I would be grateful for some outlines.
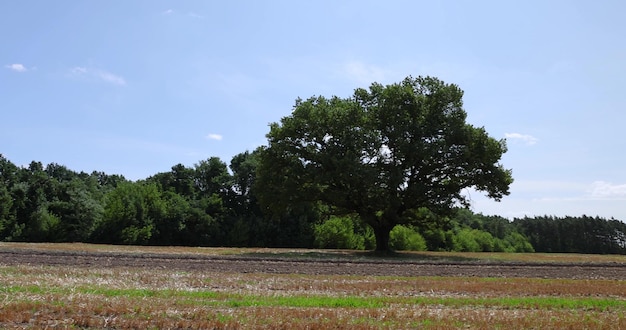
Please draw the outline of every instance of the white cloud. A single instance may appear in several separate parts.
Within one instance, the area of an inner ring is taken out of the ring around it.
[[[511,195],[505,197],[498,203],[484,196],[484,193],[469,189],[465,192],[472,198],[472,210],[486,214],[495,214],[510,218],[528,216],[552,215],[561,216],[579,216],[585,214],[591,216],[600,216],[606,218],[612,217],[626,221],[626,210],[623,206],[626,199],[626,184],[615,184],[603,181],[597,181],[590,183],[571,181],[527,181],[523,180],[514,182],[511,186]]]
[[[6,65],[5,68],[7,68],[13,71],[18,72],[25,72],[29,70],[22,64],[16,63],[14,64]]]
[[[84,67],[75,67],[71,69],[71,72],[74,74],[80,75],[81,74],[85,74],[87,73],[87,69]]]
[[[538,202],[554,202],[558,201],[579,202],[587,202],[597,200],[626,200],[626,184],[615,184],[603,181],[595,181],[591,183],[572,181],[554,181],[548,180],[540,181],[524,180],[519,182],[515,181],[511,186],[511,193],[518,198],[522,198]]]
[[[591,197],[597,199],[618,199],[622,200],[626,199],[626,184],[613,184],[608,182],[602,181],[594,181],[591,186]]]
[[[161,12],[161,15],[166,16],[175,15],[179,16],[183,14],[172,9],[168,9]],[[204,19],[204,16],[201,15],[194,12],[188,12],[186,15],[191,18]]]
[[[522,134],[518,133],[505,133],[505,137],[508,139],[518,140],[525,143],[527,145],[532,145],[536,144],[539,140],[535,137],[531,135]]]
[[[109,83],[116,85],[123,86],[127,84],[124,78],[104,70],[78,66],[71,69],[70,71],[72,75],[77,76],[87,77],[93,79]]]
[[[207,139],[221,141],[223,138],[223,136],[219,134],[217,134],[211,133],[206,136]]]

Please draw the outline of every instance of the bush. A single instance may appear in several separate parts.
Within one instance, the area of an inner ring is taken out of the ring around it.
[[[122,230],[121,235],[122,243],[132,245],[146,245],[152,235],[153,229],[153,225],[149,225],[140,228],[135,226],[126,227]]]
[[[459,231],[454,237],[454,250],[462,252],[480,252],[481,248],[480,244],[476,241],[474,233],[476,230],[465,228]]]
[[[367,225],[363,225],[361,230],[356,230],[357,234],[358,235],[362,237],[363,237],[364,243],[364,249],[367,250],[371,250],[375,249],[376,245],[376,241],[373,229],[369,226]]]
[[[362,250],[365,248],[364,237],[355,233],[354,219],[350,217],[337,217],[333,216],[328,220],[320,224],[315,225],[314,229],[315,237],[315,246],[319,248],[338,249],[358,249]]]
[[[390,247],[395,250],[423,251],[427,250],[426,249],[426,241],[418,232],[411,228],[401,225],[397,225],[391,230],[390,235]]]
[[[496,245],[494,237],[488,232],[479,230],[471,230],[472,233],[476,242],[480,247],[479,251],[484,252],[493,252]]]
[[[533,247],[526,237],[519,233],[513,232],[505,237],[504,239],[510,246],[510,252],[535,252]]]

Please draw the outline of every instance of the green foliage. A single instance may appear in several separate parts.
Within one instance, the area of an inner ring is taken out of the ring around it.
[[[154,232],[150,239],[150,244],[161,245],[197,245],[206,246],[211,244],[211,236],[215,236],[211,233],[214,223],[214,219],[200,208],[193,206],[191,202],[186,198],[172,191],[162,192],[161,198],[165,204],[165,215],[154,219]]]
[[[105,196],[105,204],[103,221],[98,224],[96,232],[96,240],[102,242],[111,243],[134,244],[146,244],[152,235],[155,228],[154,223],[156,219],[165,217],[166,213],[166,203],[162,200],[160,192],[155,184],[133,183],[122,183]]]
[[[519,253],[528,252],[535,252],[534,248],[528,240],[521,234],[517,232],[512,232],[505,237],[504,240],[507,244],[510,247],[504,251],[509,252],[521,252]]]
[[[470,229],[462,229],[455,235],[454,240],[454,250],[464,252],[478,252],[482,251],[481,248],[481,244],[477,241],[476,236],[479,231]]]
[[[177,164],[169,172],[159,173],[144,181],[130,182],[123,177],[94,171],[90,174],[74,172],[61,165],[53,163],[46,166],[33,160],[27,167],[18,167],[0,155],[0,241],[58,242],[95,242],[129,244],[215,246],[310,247],[372,249],[378,245],[376,234],[382,230],[363,218],[362,214],[346,212],[347,208],[298,197],[300,187],[288,186],[285,192],[274,191],[276,198],[294,192],[283,211],[270,213],[267,205],[262,209],[257,202],[259,196],[273,196],[260,183],[257,173],[262,173],[261,155],[269,150],[237,154],[230,163],[231,175],[224,163],[217,158],[210,158],[190,168]],[[516,219],[512,222],[502,217],[477,214],[463,208],[440,214],[424,206],[404,211],[401,225],[389,230],[388,244],[394,249],[446,251],[561,252],[626,254],[626,224],[618,220],[587,217],[541,217]],[[360,184],[346,171],[340,178],[345,183],[328,181],[327,184]],[[306,171],[287,169],[289,175],[305,175]],[[320,219],[334,212],[341,213],[324,223]],[[349,195],[353,203],[359,202],[357,189]],[[386,211],[377,210],[374,215],[382,221]],[[328,148],[343,148],[322,139]],[[304,190],[320,187],[310,183]],[[381,190],[381,186],[367,192],[374,193]],[[312,163],[299,163],[306,168]],[[324,190],[331,193],[335,187]],[[275,175],[271,180],[281,180]]]
[[[250,239],[250,234],[251,230],[249,222],[247,222],[243,219],[239,218],[234,221],[231,228],[229,230],[226,235],[227,240],[231,246],[242,247],[248,246]]]
[[[445,249],[447,250],[465,252],[532,252],[534,251],[532,246],[525,237],[518,233],[513,233],[509,234],[503,239],[501,239],[494,237],[488,232],[480,230],[468,228],[461,228],[458,232],[449,231],[448,234],[451,235],[452,240],[452,244]]]
[[[475,214],[467,209],[458,209],[456,213],[449,218],[443,225],[438,227],[428,226],[422,226],[419,231],[425,239],[428,250],[439,251],[460,251],[483,252],[534,252],[533,247],[525,236],[519,233],[516,226],[507,219],[497,216],[487,216],[480,214]]]
[[[356,231],[358,235],[363,237],[364,243],[364,248],[367,250],[372,250],[376,248],[376,239],[374,233],[374,232],[371,227],[367,225],[363,225],[363,223],[359,222],[360,227]]]
[[[133,225],[123,228],[120,234],[121,243],[131,245],[143,245],[147,244],[151,237],[153,233],[153,225],[149,224],[142,227],[137,227]]]
[[[58,241],[59,233],[58,234],[60,221],[59,217],[49,212],[45,206],[42,206],[32,213],[31,213],[29,221],[26,225],[23,233],[23,237],[28,237],[29,241],[40,242],[54,242]]]
[[[536,252],[565,252],[607,254],[626,254],[626,223],[613,219],[608,220],[597,217],[589,217],[584,215],[580,217],[556,217],[546,216],[530,218],[514,219],[513,223],[521,234],[526,235]]]
[[[363,250],[365,247],[365,242],[363,237],[355,233],[354,218],[346,216],[342,217],[332,216],[330,219],[314,226],[315,237],[315,246],[319,248],[342,249],[356,249]]]
[[[471,126],[465,122],[466,114],[462,107],[462,92],[457,86],[429,77],[407,78],[400,83],[386,86],[375,83],[367,90],[358,88],[352,97],[348,99],[316,97],[297,101],[291,116],[282,118],[281,123],[272,123],[268,138],[269,146],[261,151],[257,178],[260,182],[259,199],[266,211],[280,214],[294,205],[319,201],[330,206],[340,214],[358,214],[361,220],[372,227],[375,234],[378,250],[388,250],[389,232],[397,224],[412,223],[416,209],[427,208],[436,213],[447,213],[456,203],[469,204],[461,192],[465,187],[473,187],[498,200],[507,194],[512,179],[510,171],[503,168],[498,162],[506,149],[504,142],[489,137],[484,129]]]
[[[60,218],[59,230],[60,240],[70,242],[83,242],[89,239],[96,223],[100,222],[104,213],[104,209],[98,197],[98,192],[93,188],[87,186],[87,182],[76,178],[58,184],[60,191],[57,195],[55,200],[51,202],[49,208],[54,214],[58,214]]]
[[[254,198],[252,191],[256,178],[256,170],[258,166],[258,152],[249,153],[248,151],[236,155],[231,159],[230,168],[233,173],[232,180],[234,190],[241,199],[239,203],[252,203]],[[251,204],[246,206],[252,206]]]
[[[395,250],[425,251],[427,249],[425,240],[418,232],[411,228],[401,225],[397,225],[391,230],[390,235],[390,247]]]
[[[231,188],[231,177],[228,171],[227,165],[218,158],[216,157],[212,157],[206,160],[203,160],[196,164],[194,170],[194,180],[195,188],[201,196],[210,196],[214,194],[219,194],[226,193]]]
[[[11,211],[13,204],[13,200],[8,190],[4,183],[0,182],[0,234],[6,233],[8,229],[14,221],[12,216]]]

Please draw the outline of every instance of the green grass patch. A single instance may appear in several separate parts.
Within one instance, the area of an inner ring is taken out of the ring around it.
[[[412,304],[417,305],[439,305],[458,308],[466,306],[473,306],[492,307],[512,309],[558,309],[591,310],[626,309],[626,301],[614,299],[602,298],[584,298],[562,297],[499,297],[491,298],[469,297],[418,297],[411,299]]]
[[[385,299],[377,298],[351,297],[306,296],[276,296],[270,297],[248,296],[241,296],[227,299],[224,303],[229,307],[283,307],[306,308],[381,308],[389,305]]]
[[[65,295],[73,293],[111,297],[121,297],[131,299],[158,298],[184,302],[192,305],[235,308],[240,307],[281,307],[304,308],[385,308],[397,306],[442,306],[458,308],[471,307],[479,307],[517,309],[559,309],[604,311],[605,310],[626,310],[626,301],[620,299],[585,297],[546,297],[542,296],[526,297],[398,297],[392,296],[380,297],[344,296],[339,297],[302,295],[280,296],[245,295],[222,293],[205,290],[192,291],[184,290],[165,290],[110,288],[94,287],[63,288],[39,286],[7,286],[0,288],[0,293],[9,294],[23,293],[37,295]]]
[[[168,289],[164,290],[138,289],[133,288],[129,289],[109,288],[104,288],[100,287],[96,288],[90,287],[65,288],[38,286],[6,286],[0,288],[0,293],[12,294],[21,293],[40,295],[66,294],[77,293],[89,295],[98,295],[107,297],[142,298],[152,297],[157,298],[164,298],[168,299],[173,298],[215,299],[219,298],[220,294],[211,291],[201,290],[196,291],[174,290]]]

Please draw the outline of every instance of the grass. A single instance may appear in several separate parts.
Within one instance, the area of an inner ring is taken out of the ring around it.
[[[32,266],[28,265],[2,266],[0,261],[0,328],[7,329],[41,328],[180,329],[283,329],[299,328],[320,329],[377,329],[406,328],[441,329],[459,328],[482,329],[572,328],[579,329],[626,329],[626,280],[543,279],[533,278],[424,277],[364,276],[238,273],[222,273],[160,269],[130,268]],[[55,249],[59,250],[84,248],[96,251],[134,253],[158,253],[251,254],[278,255],[282,258],[369,258],[359,253],[350,251],[263,250],[233,249],[158,248],[62,244],[58,245],[24,245],[20,247],[35,250]],[[489,260],[500,257],[516,262],[525,258],[501,254],[451,254],[450,258]],[[581,256],[585,263],[622,262],[620,256]],[[546,262],[563,262],[571,256],[545,256]],[[449,258],[444,253],[426,253],[427,258]]]
[[[379,308],[421,306],[430,306],[434,305],[457,308],[470,306],[477,307],[520,309],[578,309],[603,311],[612,309],[617,310],[626,310],[626,301],[612,298],[582,297],[552,297],[548,296],[514,297],[509,296],[495,297],[452,296],[448,297],[432,296],[405,297],[399,296],[343,296],[307,295],[269,296],[246,294],[220,293],[211,291],[161,290],[139,289],[116,289],[97,287],[62,288],[56,287],[25,286],[14,286],[10,287],[0,287],[0,294],[14,295],[19,294],[51,296],[56,295],[60,296],[83,295],[107,298],[121,297],[130,299],[159,298],[177,302],[182,301],[199,306],[224,307],[287,307],[310,308]]]

